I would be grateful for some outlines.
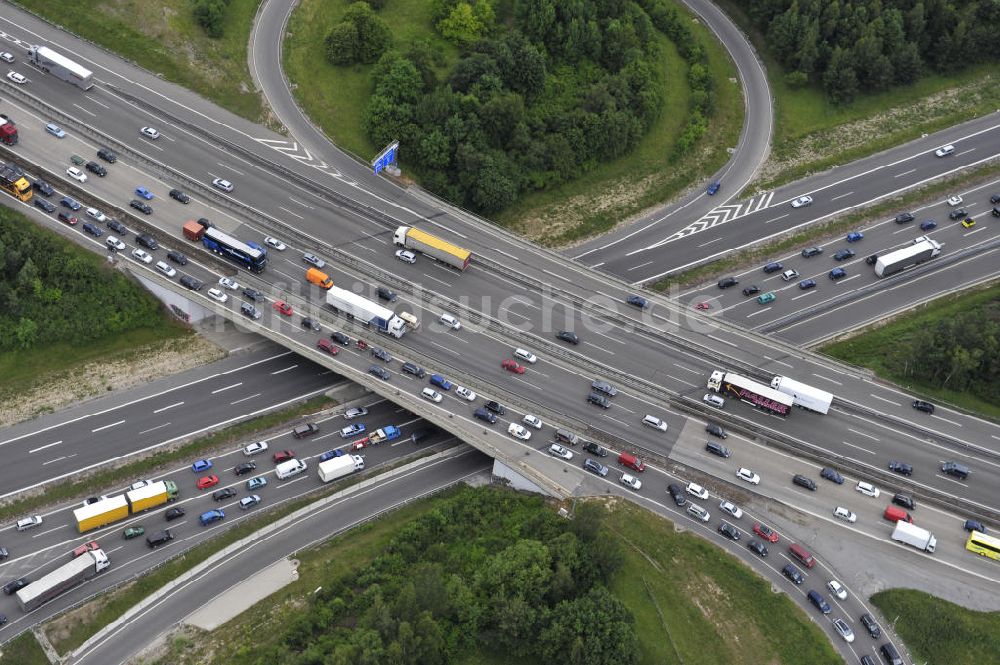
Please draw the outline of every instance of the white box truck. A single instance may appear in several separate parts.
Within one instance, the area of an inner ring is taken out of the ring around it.
[[[823,414],[827,414],[832,403],[833,394],[783,376],[775,376],[771,382],[771,387],[793,398],[794,405]]]
[[[93,577],[110,566],[110,562],[105,552],[101,549],[89,551],[77,557],[36,581],[29,584],[16,592],[18,603],[23,611],[28,612],[33,610],[71,588]]]
[[[391,310],[350,291],[333,286],[326,292],[326,304],[336,312],[344,312],[349,318],[353,318],[366,325],[374,325],[380,331],[397,338],[402,337],[406,330],[406,323]]]
[[[44,72],[52,74],[85,90],[89,90],[93,86],[92,77],[92,72],[79,64],[45,46],[32,46],[27,54],[29,62]]]
[[[293,476],[304,472],[307,468],[307,464],[303,461],[294,458],[278,464],[275,468],[276,477],[283,480]]]
[[[364,460],[361,456],[355,455],[343,455],[320,463],[318,467],[318,475],[322,482],[329,482],[339,479],[364,468]]]
[[[876,258],[875,272],[878,277],[886,277],[940,255],[941,245],[934,240],[926,237],[920,237],[911,245]]]
[[[896,522],[896,526],[891,536],[892,539],[925,551],[929,553],[934,553],[936,546],[936,537],[926,529],[921,528],[902,520]]]

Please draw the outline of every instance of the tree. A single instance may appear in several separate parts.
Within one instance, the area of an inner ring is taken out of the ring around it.
[[[447,17],[438,22],[436,26],[443,37],[461,46],[469,46],[487,34],[495,19],[491,5],[485,0],[476,3],[475,7],[467,2],[459,2],[452,8]]]
[[[349,22],[341,22],[332,28],[325,41],[325,54],[328,61],[335,65],[345,65],[356,62],[359,42],[359,36],[356,26]]]
[[[356,60],[362,63],[374,63],[388,49],[391,43],[391,33],[386,23],[378,16],[366,2],[355,2],[346,9],[343,21],[354,24],[357,31],[358,37]]]
[[[572,665],[632,665],[638,661],[637,637],[635,632],[633,619],[627,608],[602,585],[589,590],[583,597],[559,603],[551,614],[549,625],[540,634],[539,641],[544,660]]]
[[[214,38],[222,37],[224,24],[225,12],[228,0],[195,0],[194,7],[194,16],[196,21],[205,31],[208,36]]]
[[[858,90],[858,81],[853,65],[851,53],[842,48],[838,47],[832,53],[829,64],[823,78],[823,85],[827,92],[836,103],[845,104],[853,100]]]

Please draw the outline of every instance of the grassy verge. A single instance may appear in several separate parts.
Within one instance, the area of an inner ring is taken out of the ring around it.
[[[971,310],[990,302],[1000,301],[1000,285],[995,283],[990,286],[975,289],[962,295],[948,295],[925,304],[898,317],[883,325],[878,325],[845,339],[821,347],[820,352],[841,360],[870,368],[880,376],[902,387],[939,402],[946,402],[971,412],[1000,418],[1000,405],[985,401],[966,393],[945,389],[915,381],[912,377],[899,374],[894,369],[903,366],[908,358],[909,341],[935,327],[940,321],[952,318],[961,312]]]
[[[100,3],[71,0],[20,0],[17,4],[111,51],[252,121],[259,121],[264,115],[260,97],[254,89],[247,64],[247,45],[252,24],[260,0],[230,0],[225,11],[225,33],[220,39],[210,39],[195,22],[190,0],[122,0]],[[106,78],[98,68],[97,78]]]
[[[0,665],[50,665],[48,658],[32,632],[25,632],[3,645],[2,654],[0,658]]]
[[[976,612],[916,590],[908,589],[895,589],[876,593],[870,598],[887,619],[891,621],[911,652],[913,663],[975,663],[979,665],[1000,665],[1000,612]]]

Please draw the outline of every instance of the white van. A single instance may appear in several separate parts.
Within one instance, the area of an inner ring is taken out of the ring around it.
[[[529,351],[522,348],[516,348],[513,352],[514,356],[528,363],[533,364],[537,363],[537,358],[534,354]]]
[[[276,477],[283,480],[303,472],[307,469],[307,464],[303,461],[294,458],[279,464],[275,467]]]
[[[400,312],[398,315],[405,323],[411,330],[417,330],[420,326],[420,322],[418,318],[413,314],[408,312]]]

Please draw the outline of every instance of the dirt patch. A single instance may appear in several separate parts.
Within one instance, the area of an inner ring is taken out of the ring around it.
[[[110,599],[111,595],[104,595],[93,601],[85,604],[45,623],[43,627],[45,636],[52,645],[63,643],[71,634],[77,628],[89,625]],[[128,590],[134,583],[129,583],[120,588],[120,590]]]

